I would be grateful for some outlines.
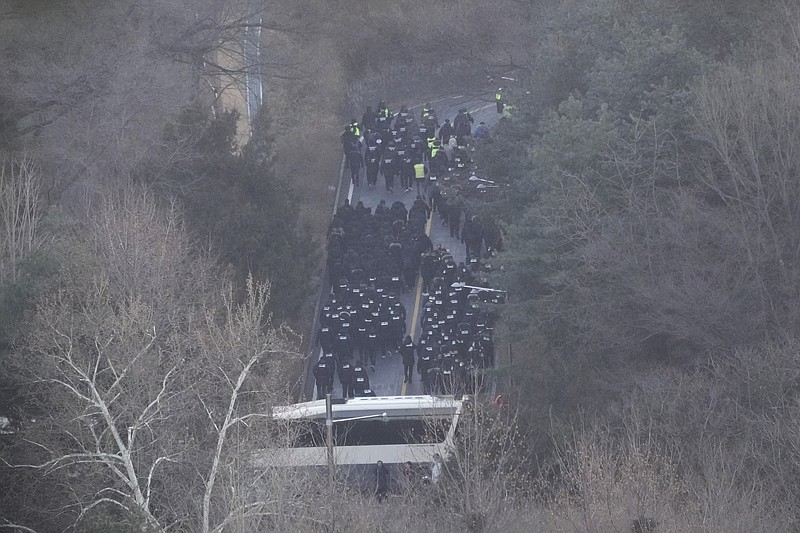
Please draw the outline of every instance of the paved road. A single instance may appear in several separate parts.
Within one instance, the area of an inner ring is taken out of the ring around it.
[[[403,384],[403,369],[400,356],[396,354],[391,356],[379,358],[374,372],[370,371],[370,385],[378,396],[393,396],[411,394],[422,394],[422,386],[418,378],[409,385]],[[404,192],[400,187],[396,187],[394,193],[388,193],[383,185],[383,178],[379,176],[377,187],[367,188],[365,176],[362,177],[360,186],[354,187],[349,182],[349,172],[344,172],[339,203],[344,203],[344,198],[348,198],[353,206],[360,200],[366,206],[374,209],[383,198],[388,206],[398,200],[403,201],[409,209],[416,196],[416,189],[412,192]],[[459,109],[466,107],[475,119],[475,125],[482,121],[490,127],[496,124],[498,116],[493,102],[476,100],[474,95],[460,95],[429,101],[436,111],[440,122],[447,118],[453,121]],[[459,241],[450,237],[448,228],[442,225],[439,216],[434,214],[428,224],[426,230],[434,245],[441,244],[451,251],[457,263],[465,260],[466,251],[464,245]],[[416,341],[419,335],[420,308],[422,301],[420,282],[415,289],[401,296],[401,300],[407,311],[407,333]],[[409,111],[414,112],[418,121],[422,103],[409,106]],[[340,393],[337,378],[334,393]],[[320,354],[316,353],[314,361],[318,359]],[[476,186],[470,183],[464,186]],[[392,109],[397,110],[390,102]]]

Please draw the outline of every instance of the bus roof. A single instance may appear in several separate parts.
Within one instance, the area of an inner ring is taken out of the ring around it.
[[[418,418],[428,416],[454,416],[462,405],[463,401],[452,396],[416,395],[418,396],[365,397],[342,400],[335,400],[332,406],[333,418],[337,419],[364,416],[386,414],[388,418]],[[295,419],[324,419],[326,415],[325,400],[324,399],[273,408],[273,418],[290,420]]]

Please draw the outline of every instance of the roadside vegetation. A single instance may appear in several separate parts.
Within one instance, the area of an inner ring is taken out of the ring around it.
[[[770,532],[798,530],[800,478],[800,243],[800,12],[792,2],[631,0],[384,2],[277,1],[263,6],[265,105],[246,143],[236,133],[240,110],[222,108],[207,80],[236,80],[244,73],[224,62],[251,20],[243,3],[224,0],[141,1],[131,3],[9,2],[0,12],[7,75],[0,79],[0,412],[14,421],[12,431],[0,434],[0,530],[105,532],[160,531],[580,531]],[[255,456],[281,433],[262,419],[272,404],[291,402],[308,337],[307,328],[340,159],[339,127],[383,96],[400,101],[482,85],[496,73],[513,73],[505,92],[510,111],[475,154],[485,177],[501,185],[493,202],[470,206],[500,224],[506,241],[494,282],[511,294],[498,329],[498,356],[510,406],[474,405],[440,485],[394,495],[388,504],[328,484],[327,478],[252,467]]]

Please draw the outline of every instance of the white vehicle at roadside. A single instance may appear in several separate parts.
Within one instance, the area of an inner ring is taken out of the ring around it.
[[[437,453],[446,459],[453,447],[458,420],[467,399],[457,399],[452,396],[419,395],[415,396],[370,397],[332,400],[332,442],[326,442],[326,400],[319,400],[278,407],[273,410],[273,419],[290,422],[287,426],[292,433],[285,447],[266,450],[255,459],[256,466],[319,467],[328,465],[328,453],[331,449],[335,465],[371,465],[380,460],[385,464],[430,464]]]

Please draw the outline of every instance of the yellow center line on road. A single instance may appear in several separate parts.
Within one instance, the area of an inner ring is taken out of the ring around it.
[[[413,341],[415,337],[416,329],[418,322],[419,311],[422,291],[422,278],[420,275],[418,281],[416,288],[416,293],[414,303],[414,310],[412,316],[412,321],[409,334]],[[431,215],[427,222],[425,229],[425,234],[430,236],[431,228],[434,215],[431,211]],[[407,384],[404,379],[401,388],[401,395],[404,396],[407,394]]]

